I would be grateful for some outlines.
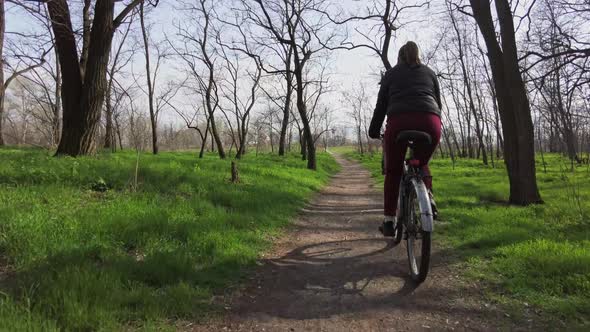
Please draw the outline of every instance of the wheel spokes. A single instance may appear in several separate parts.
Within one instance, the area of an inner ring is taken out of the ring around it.
[[[410,214],[408,222],[407,236],[408,240],[407,243],[410,255],[409,256],[410,264],[413,275],[417,275],[420,273],[419,266],[421,266],[422,254],[422,247],[421,243],[422,237],[420,215],[421,217],[420,209],[417,203],[417,199],[415,193],[412,193],[410,200]]]

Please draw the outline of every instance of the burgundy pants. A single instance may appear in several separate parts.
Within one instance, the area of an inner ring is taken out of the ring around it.
[[[432,144],[426,145],[416,146],[414,150],[414,157],[419,160],[423,171],[426,175],[424,182],[428,189],[432,189],[432,177],[431,179],[428,163],[437,146],[441,136],[441,120],[439,116],[435,114],[427,112],[416,112],[414,113],[403,113],[393,114],[388,116],[384,139],[385,165],[384,206],[384,215],[389,216],[396,216],[396,211],[397,207],[400,183],[402,178],[404,161],[408,145],[403,143],[399,144],[395,142],[398,135],[401,131],[408,130],[414,130],[426,132],[432,136]]]

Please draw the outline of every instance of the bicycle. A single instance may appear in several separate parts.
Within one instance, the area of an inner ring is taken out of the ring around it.
[[[410,157],[404,162],[404,170],[401,182],[398,201],[397,221],[393,243],[398,245],[402,240],[402,236],[405,237],[411,277],[414,281],[421,283],[426,279],[429,269],[431,249],[431,236],[434,224],[434,217],[429,193],[423,181],[424,175],[421,169],[420,161],[414,157],[414,148],[421,144],[431,144],[432,140],[431,136],[425,132],[415,131],[401,131],[396,138],[396,144],[406,143],[410,152]],[[417,257],[417,248],[421,253]]]

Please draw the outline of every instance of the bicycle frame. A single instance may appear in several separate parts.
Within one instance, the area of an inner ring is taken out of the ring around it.
[[[414,151],[414,142],[409,140],[408,147],[410,150],[410,158],[404,161],[403,172],[399,190],[398,207],[397,215],[398,221],[394,235],[394,244],[399,244],[404,236],[407,241],[406,246],[410,268],[410,273],[413,280],[420,283],[424,281],[428,274],[431,255],[431,237],[434,226],[434,216],[432,211],[429,193],[424,183],[424,174],[421,168],[420,161],[415,158]],[[418,260],[416,255],[417,243],[420,247],[420,259]],[[420,214],[418,221],[416,218],[418,213]],[[384,164],[382,168],[387,168]]]
[[[419,167],[419,161],[414,158],[414,153],[413,146],[409,143],[410,158],[405,160],[404,166],[404,170],[399,191],[398,200],[398,211],[397,216],[405,225],[407,222],[405,216],[407,208],[405,205],[407,202],[406,197],[411,184],[416,188],[419,207],[420,207],[422,227],[424,231],[431,232],[434,230],[434,217],[432,211],[431,203],[429,198],[428,191],[422,179],[422,172]],[[383,149],[381,166],[383,176],[386,172],[385,157],[385,148],[382,137],[382,143]]]
[[[406,205],[408,200],[406,198],[409,193],[409,189],[413,186],[416,190],[417,198],[421,216],[422,229],[427,232],[432,232],[434,229],[434,219],[427,189],[422,179],[421,171],[419,168],[419,162],[413,158],[413,152],[412,157],[405,161],[404,170],[400,187],[398,206],[400,210],[398,215],[404,224],[407,224],[406,216],[406,212],[408,208]]]

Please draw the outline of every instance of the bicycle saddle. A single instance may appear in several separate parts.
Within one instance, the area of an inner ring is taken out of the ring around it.
[[[432,139],[430,135],[428,133],[420,131],[406,130],[408,131],[401,131],[398,135],[396,139],[396,143],[405,142],[412,142],[415,144],[430,144],[432,143]]]

